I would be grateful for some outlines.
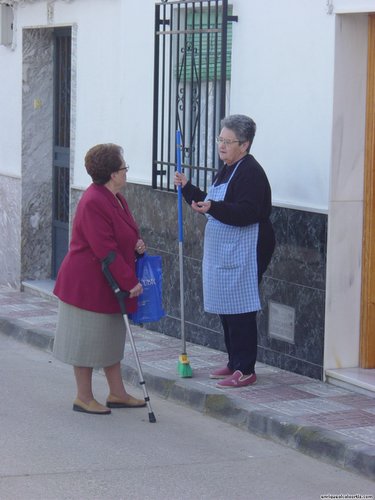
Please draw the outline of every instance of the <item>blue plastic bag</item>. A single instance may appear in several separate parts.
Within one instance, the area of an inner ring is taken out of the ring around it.
[[[138,298],[138,309],[135,313],[129,314],[129,318],[135,323],[141,324],[143,323],[160,321],[159,320],[166,315],[162,306],[162,261],[161,256],[151,256],[146,253],[136,261],[136,273],[140,283],[142,284],[143,292]]]

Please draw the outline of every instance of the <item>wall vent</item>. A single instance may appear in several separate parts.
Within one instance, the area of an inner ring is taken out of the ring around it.
[[[2,4],[0,7],[0,44],[8,46],[12,44],[13,38],[13,10],[11,6]]]

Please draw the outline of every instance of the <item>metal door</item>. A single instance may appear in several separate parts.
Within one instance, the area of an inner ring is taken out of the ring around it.
[[[69,202],[70,180],[70,120],[71,98],[71,29],[67,28],[55,29],[54,36],[54,133],[53,156],[53,202],[52,243],[53,247],[52,256],[52,278],[56,277],[62,261],[68,249],[69,235]]]

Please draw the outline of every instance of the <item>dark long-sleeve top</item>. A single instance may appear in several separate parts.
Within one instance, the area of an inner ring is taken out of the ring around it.
[[[275,243],[272,225],[269,219],[272,207],[271,190],[265,171],[253,156],[248,153],[242,160],[229,184],[223,201],[211,201],[211,206],[208,213],[222,223],[237,226],[244,226],[259,223],[258,252],[262,254],[268,263],[273,251]],[[207,194],[189,182],[182,188],[182,193],[187,203],[203,201]],[[232,165],[224,165],[218,173],[214,181],[217,186],[228,181],[237,164]]]
[[[252,155],[246,155],[239,165],[236,173],[229,184],[223,201],[211,201],[211,207],[208,213],[216,219],[225,224],[237,226],[245,226],[259,222],[260,223],[268,220],[271,212],[271,189],[266,174],[261,166]],[[182,190],[183,195],[186,201],[190,204],[194,201],[203,201],[206,197],[206,193],[201,190],[197,187],[188,182]],[[237,164],[229,166],[225,164],[215,177],[215,184],[219,185],[228,181]]]

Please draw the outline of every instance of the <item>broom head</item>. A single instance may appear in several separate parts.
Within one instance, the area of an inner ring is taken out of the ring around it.
[[[179,358],[177,368],[179,376],[183,378],[188,378],[192,377],[192,369],[187,355],[184,353],[179,356]]]

